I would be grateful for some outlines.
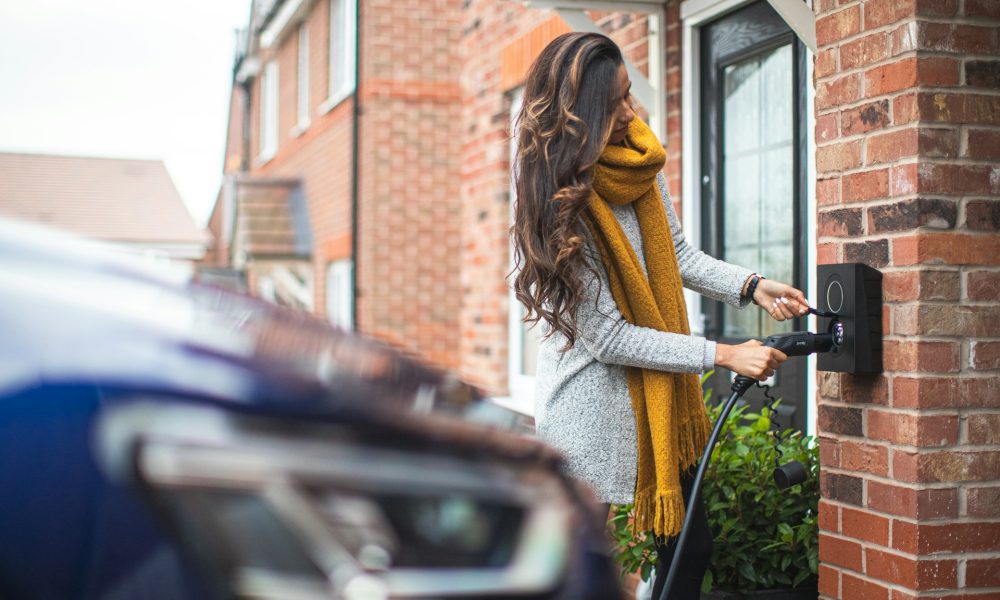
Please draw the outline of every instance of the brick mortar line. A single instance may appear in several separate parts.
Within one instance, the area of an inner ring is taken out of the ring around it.
[[[972,552],[958,551],[940,551],[927,554],[914,554],[889,545],[884,546],[872,541],[848,536],[844,534],[833,532],[829,530],[822,530],[823,534],[829,537],[856,543],[864,549],[869,549],[896,555],[906,558],[911,558],[919,562],[934,562],[944,560],[954,560],[959,562],[978,559],[992,559],[1000,556],[1000,550],[994,551],[989,550]],[[970,588],[980,592],[983,588]],[[838,567],[849,570],[849,567]]]
[[[826,148],[841,143],[849,143],[855,141],[867,141],[874,137],[895,133],[909,129],[918,130],[947,131],[954,131],[961,134],[963,130],[975,129],[986,131],[1000,131],[1000,125],[994,125],[980,127],[973,124],[945,123],[934,121],[913,121],[903,124],[897,124],[881,128],[875,128],[859,133],[839,136],[822,142],[817,141],[816,149]],[[997,164],[996,159],[979,159],[967,156],[945,157],[927,156],[918,154],[914,155],[900,156],[896,161],[868,163],[862,166],[894,165],[902,161],[908,161],[902,164],[910,164],[909,159],[915,159],[919,162],[936,161],[980,161],[989,164]]]
[[[1000,415],[1000,407],[995,408],[983,407],[964,407],[960,406],[952,407],[905,408],[881,405],[875,405],[871,404],[865,408],[894,414],[919,417],[924,416],[946,416],[960,418],[964,416],[993,415]],[[823,405],[838,407],[855,407],[859,404],[841,401],[830,401],[826,400]],[[878,444],[887,443],[893,444],[894,442],[880,438],[870,438],[866,435],[859,438],[870,440]],[[942,446],[924,447],[902,444],[895,444],[899,446],[906,446],[921,449],[947,448],[952,446]],[[834,434],[854,438],[858,437],[845,434]]]
[[[891,449],[899,449],[906,452],[920,453],[925,454],[946,451],[977,452],[993,450],[997,450],[997,446],[986,444],[966,445],[958,444],[943,446],[917,446],[898,444],[891,445]],[[887,443],[892,444],[892,442]]]
[[[869,507],[859,507],[842,501],[823,498],[823,502],[839,508],[848,508],[860,512],[865,512],[884,517],[888,519],[901,521],[907,524],[916,525],[924,524],[933,526],[938,525],[969,524],[997,524],[996,520],[990,517],[976,517],[960,516],[952,518],[936,518],[930,521],[908,516],[902,516],[877,510]]]
[[[954,489],[960,486],[964,488],[983,486],[993,486],[999,479],[980,480],[957,482],[913,482],[903,481],[885,476],[864,472],[858,477],[868,481],[892,485],[896,487],[907,487],[916,491],[931,490],[941,490]],[[836,474],[848,475],[852,474],[859,475],[858,471],[827,465],[821,465],[821,470],[832,471]]]
[[[831,48],[837,48],[872,34],[887,32],[890,33],[896,29],[909,23],[948,24],[961,24],[977,26],[987,28],[996,27],[995,22],[986,17],[972,17],[965,15],[958,15],[951,17],[944,17],[940,16],[932,17],[914,15],[906,15],[902,19],[874,27],[869,29],[862,26],[864,11],[859,10],[859,31],[817,48],[819,54]],[[838,6],[835,10],[828,11],[821,13],[815,13],[816,20],[848,10],[855,6],[861,7],[860,3]]]
[[[817,110],[816,117],[823,116],[837,109],[854,108],[877,101],[882,99],[893,100],[905,94],[918,93],[947,93],[953,95],[972,95],[989,96],[991,97],[1000,95],[996,93],[982,93],[986,88],[969,88],[964,86],[947,88],[924,86],[918,86],[906,88],[877,96],[861,98],[854,101]],[[952,123],[955,125],[979,125],[972,123]],[[946,91],[932,92],[928,90],[942,90]]]
[[[817,180],[828,174],[837,174],[841,176],[864,172],[866,173],[873,171],[870,167],[875,165],[861,165],[842,170],[819,171],[817,167]],[[919,156],[902,157],[895,163],[892,166],[920,165],[921,161]],[[861,145],[867,147],[866,143]],[[817,150],[820,148],[817,145]]]
[[[981,452],[996,451],[998,447],[994,444],[965,444],[958,442],[951,444],[939,446],[920,446],[895,442],[885,439],[868,437],[868,433],[861,436],[852,436],[848,434],[832,434],[841,437],[822,436],[826,439],[834,439],[838,441],[846,441],[853,442],[857,439],[866,445],[882,447],[889,449],[898,449],[902,451],[927,454],[946,452],[954,450],[965,452]],[[925,413],[914,415],[910,413],[902,413],[908,416],[941,416],[954,417],[961,420],[971,415],[966,413],[958,414],[962,409],[951,409],[955,412],[945,413],[938,412],[946,409],[933,408],[935,409],[926,409]],[[977,413],[970,416],[989,415],[997,415],[996,411],[991,412]],[[974,409],[989,411],[992,409]],[[906,410],[920,410],[918,409],[902,409]],[[873,473],[872,475],[884,477]]]
[[[817,206],[817,212],[835,207],[848,208],[855,208],[865,206],[885,206],[911,200],[951,200],[964,203],[979,200],[990,202],[995,202],[1000,199],[1000,195],[994,196],[973,195],[965,196],[951,196],[937,192],[928,192],[924,194],[901,194],[897,196],[879,196],[865,200],[853,200],[846,202],[829,203]],[[961,229],[957,223],[955,226],[947,229],[930,229],[934,231],[953,231]],[[982,229],[970,229],[966,227],[961,231],[987,231]],[[925,224],[920,227],[931,227]],[[831,176],[826,179],[833,179]]]
[[[854,200],[847,202],[829,203],[817,206],[817,214],[837,210],[852,208],[877,207],[884,207],[914,200],[939,200],[961,202],[978,201],[995,201],[995,197],[983,197],[963,196],[958,198],[940,194],[907,194],[896,196],[878,197],[866,200]],[[981,231],[977,230],[960,229],[957,225],[952,228],[944,229],[922,225],[924,231],[939,232],[958,231],[956,230]]]
[[[939,446],[920,446],[895,442],[886,439],[869,437],[870,433],[857,436],[847,434],[830,432],[830,435],[818,436],[816,438],[833,439],[840,441],[860,442],[867,445],[898,449],[908,452],[915,452],[924,454],[945,452],[952,450],[960,450],[964,452],[974,452],[997,451],[997,445],[988,443],[972,444],[958,442]],[[902,411],[924,411],[917,414],[910,412],[900,412],[906,416],[925,417],[932,417],[939,416],[954,417],[960,420],[972,416],[993,416],[997,415],[996,409],[984,408],[935,408],[924,409],[898,409]],[[984,412],[975,412],[970,415],[967,411],[986,411]]]
[[[967,515],[961,515],[954,517],[936,517],[932,519],[913,517],[884,512],[871,507],[854,505],[840,500],[836,500],[828,498],[820,498],[825,503],[844,508],[850,508],[857,511],[865,512],[869,512],[878,516],[882,516],[912,524],[926,523],[930,525],[937,525],[962,524],[975,521],[976,522],[971,524],[977,524],[979,519],[983,519],[990,523],[997,523],[993,517],[970,517]],[[954,485],[949,487],[938,488],[925,487],[914,491],[932,491],[956,489]]]
[[[928,375],[925,377],[920,377],[924,372],[895,372],[889,372],[893,377],[902,376],[911,379],[922,379],[939,378],[941,377],[935,374]],[[962,372],[961,374],[966,376],[958,378],[965,379],[998,379],[997,374],[986,374],[979,376],[980,373],[984,373],[983,369],[978,371],[974,371]],[[867,403],[876,406],[883,406],[881,405],[875,405],[872,403]],[[858,404],[856,403],[844,403],[847,404]],[[999,405],[996,409],[1000,409]]]
[[[926,92],[936,94],[952,94],[959,90],[963,90],[967,94],[976,94],[994,97],[1000,97],[1000,92],[993,88],[973,87],[959,83],[956,88],[942,85],[934,85],[918,86],[914,88],[906,88],[909,89],[917,89],[922,92]],[[1000,57],[991,61],[994,62],[1000,62]],[[964,125],[965,123],[958,123]]]
[[[934,336],[901,336],[897,334],[891,334],[883,336],[894,342],[905,341],[925,342],[934,343],[963,343],[970,339],[968,336],[942,336],[938,335]],[[970,367],[968,372],[987,372],[1000,373],[997,369],[971,369]],[[970,377],[962,377],[968,371],[961,371],[953,373],[946,373],[956,378],[960,378],[965,379]],[[999,340],[995,336],[988,338],[971,338],[977,341],[995,342]],[[912,373],[909,371],[894,372],[894,374],[905,373]],[[943,372],[933,372],[936,373],[945,373]],[[915,340],[911,338],[920,338]]]
[[[871,441],[866,445],[884,447],[888,449],[898,449],[905,452],[912,453],[924,454],[955,451],[970,452],[977,452],[985,450],[996,450],[996,445],[969,445],[925,446],[917,446],[895,443],[891,441],[879,439],[875,440],[866,437],[862,439]],[[882,476],[876,473],[872,473],[868,471],[860,471],[848,469],[844,467],[831,467],[829,468],[844,469],[850,472],[858,472],[868,475],[872,475],[876,477],[888,477],[892,480],[897,481],[889,476]],[[846,441],[838,439],[838,441]]]
[[[956,372],[934,371],[903,371],[893,372],[894,374],[909,377],[923,373],[927,373],[930,376],[938,378],[945,378],[949,377],[957,379],[973,379],[990,378],[988,377],[976,377],[971,375],[974,373],[984,373],[989,374],[995,377],[1000,371],[995,369],[991,370],[979,369],[981,370],[973,370]]]
[[[875,68],[895,64],[902,60],[913,58],[950,58],[961,64],[975,60],[996,62],[1000,56],[988,54],[966,54],[957,52],[938,50],[925,50],[915,49],[901,52],[871,63],[850,67],[845,70],[840,69],[824,76],[815,78],[814,85],[831,81],[837,78],[857,73],[862,73]],[[842,49],[844,44],[836,47]],[[981,88],[989,90],[993,88]]]
[[[973,336],[957,334],[952,335],[938,334],[907,334],[889,333],[882,336],[893,341],[908,341],[914,338],[920,338],[914,341],[950,342],[958,340],[961,341],[974,340],[978,341],[982,340],[993,341],[1000,339],[1000,336],[993,335],[987,336]]]
[[[1000,552],[991,551],[962,553],[951,552],[947,553],[921,554],[915,554],[889,546],[883,546],[872,541],[855,538],[827,530],[820,530],[825,536],[842,541],[855,543],[863,549],[870,549],[921,562],[935,562],[942,559],[949,560],[956,560],[954,556],[973,556],[973,558],[995,558]],[[850,567],[838,565],[838,567],[855,573]]]
[[[921,125],[917,120],[902,124],[895,124],[880,128],[875,128],[859,133],[847,135],[842,135],[838,134],[838,137],[825,141],[821,142],[817,140],[816,147],[817,149],[842,142],[849,142],[857,140],[866,140],[874,135],[887,134],[910,129],[920,129]],[[960,126],[948,124],[950,125],[936,129],[943,129],[952,130]],[[996,128],[1000,129],[1000,125]]]
[[[991,307],[996,306],[997,302],[983,301],[959,301],[957,304],[953,301],[948,300],[932,299],[925,300],[919,299],[911,299],[909,300],[897,300],[889,301],[883,300],[883,305],[887,304],[898,307],[902,307],[914,305],[939,306],[945,306],[959,308],[970,307],[968,308]],[[1000,339],[1000,334],[980,336],[958,335],[960,334],[951,335],[937,334],[943,337],[961,337],[964,339],[977,339],[995,338]],[[926,335],[924,334],[911,334],[914,335]]]
[[[991,272],[1000,272],[1000,266],[996,265],[981,266],[971,265],[930,265],[935,268],[929,270],[951,273],[957,272],[966,274],[970,273],[969,269],[984,270]],[[888,265],[880,269],[883,272],[887,271],[893,273],[906,272],[914,270],[908,266]]]
[[[894,239],[906,237],[918,233],[940,233],[944,235],[959,233],[965,235],[971,235],[974,237],[990,238],[998,235],[993,231],[988,231],[964,229],[950,229],[946,230],[925,230],[916,232],[913,230],[866,234],[848,237],[824,236],[817,236],[817,242],[840,240],[846,242],[869,241],[877,241],[881,239]],[[916,266],[923,263],[917,263],[917,265],[893,265],[899,267],[905,267]],[[952,265],[955,266],[976,266],[974,265]]]
[[[872,408],[893,408],[900,411],[910,410],[915,411],[925,411],[920,414],[927,414],[927,411],[935,411],[930,414],[937,414],[936,411],[942,411],[963,409],[993,411],[1000,411],[1000,406],[994,407],[973,406],[967,407],[958,406],[946,407],[906,408],[879,404],[868,402],[863,403],[840,400],[831,400],[824,396],[821,396],[824,405],[844,408],[845,407]],[[993,379],[996,377],[969,377],[963,379]],[[927,379],[937,379],[940,377],[927,377]],[[907,380],[912,377],[906,376]]]

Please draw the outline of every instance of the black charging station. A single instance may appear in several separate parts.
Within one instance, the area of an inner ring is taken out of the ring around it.
[[[818,330],[827,331],[839,321],[843,328],[843,340],[827,352],[817,354],[817,369],[821,371],[853,373],[877,373],[882,371],[882,275],[878,270],[861,263],[820,265],[817,270],[818,312],[838,315],[834,317],[821,316],[818,320]]]

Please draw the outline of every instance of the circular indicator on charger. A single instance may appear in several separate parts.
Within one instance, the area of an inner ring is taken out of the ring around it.
[[[828,283],[826,294],[826,301],[828,309],[832,312],[836,313],[840,313],[844,303],[844,290],[839,280],[835,279]]]

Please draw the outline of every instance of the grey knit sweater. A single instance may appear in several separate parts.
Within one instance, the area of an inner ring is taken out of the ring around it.
[[[566,455],[573,475],[589,483],[603,502],[626,503],[633,499],[637,466],[635,419],[627,387],[626,365],[672,372],[700,372],[714,367],[715,343],[701,337],[662,332],[626,323],[609,291],[609,283],[597,250],[592,243],[586,247],[585,256],[598,276],[590,276],[577,312],[577,341],[573,348],[562,352],[567,339],[557,332],[540,342],[536,374],[535,418],[538,435]],[[690,246],[684,238],[661,173],[656,177],[671,229],[680,271],[685,287],[734,306],[743,306],[739,293],[752,271],[717,260]],[[641,233],[633,206],[610,205],[645,270]]]

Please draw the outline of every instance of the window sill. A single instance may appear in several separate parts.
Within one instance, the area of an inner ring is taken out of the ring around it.
[[[296,138],[302,135],[308,128],[311,122],[311,121],[307,119],[303,119],[290,129],[290,135],[292,138]]]
[[[273,159],[277,152],[272,151],[269,153],[263,153],[258,155],[257,158],[258,167],[261,167],[267,164]]]
[[[497,405],[527,416],[534,417],[534,406],[533,399],[520,397],[515,396],[495,397],[489,397],[488,400]]]
[[[317,111],[319,115],[324,115],[332,110],[339,105],[345,100],[353,94],[353,87],[349,87],[344,89],[343,89],[327,98],[318,108]]]

